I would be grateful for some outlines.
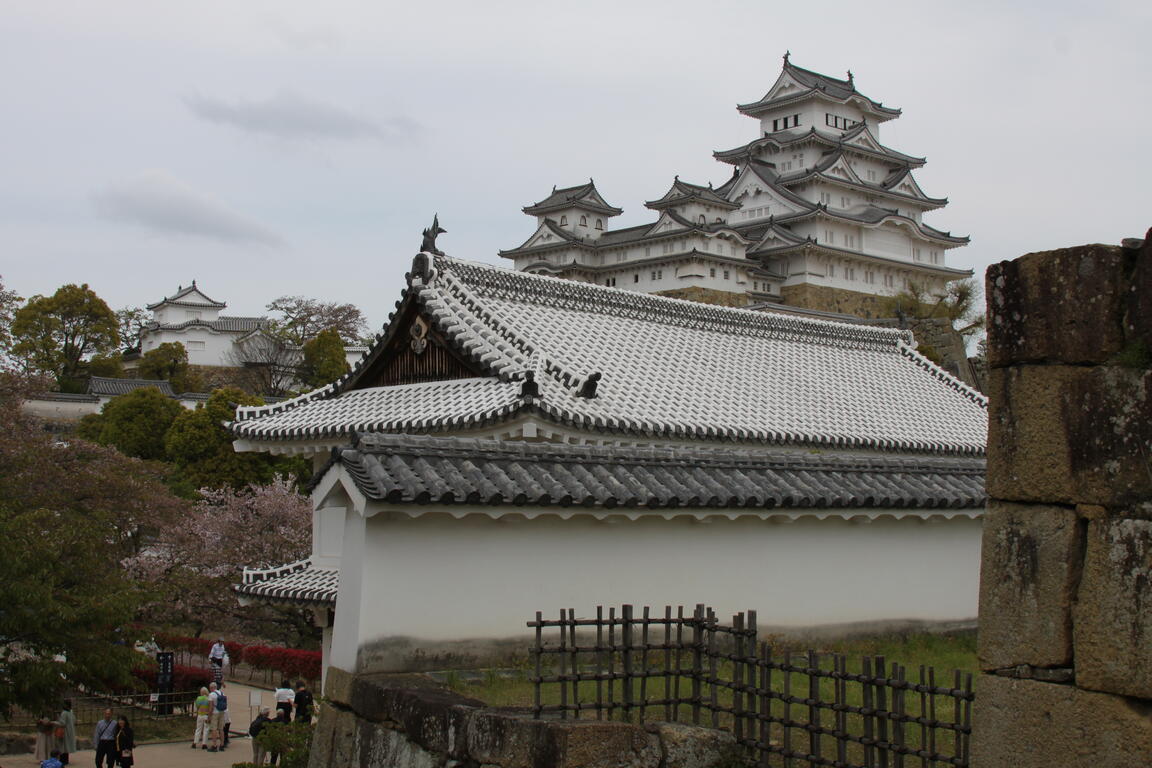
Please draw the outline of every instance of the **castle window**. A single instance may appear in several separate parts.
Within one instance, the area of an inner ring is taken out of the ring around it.
[[[848,208],[851,202],[851,198],[846,196],[842,196],[840,200],[842,208]]]
[[[916,262],[921,260],[921,248],[912,248],[913,257]]]
[[[714,268],[710,268],[709,271],[709,277],[711,278],[715,278],[716,276],[716,269]]]
[[[825,237],[825,242],[830,245],[835,243],[835,234],[833,230],[826,229],[824,233]]]
[[[721,217],[716,217],[714,221],[714,223],[719,224],[723,223],[723,221]]]
[[[773,131],[779,131],[798,126],[800,114],[796,114],[794,115],[776,119],[773,120]]]
[[[587,217],[585,216],[581,216],[580,221],[580,226],[587,226]]]
[[[830,262],[828,268],[828,276],[831,278],[835,278],[836,274],[836,268],[835,264]]]
[[[565,226],[568,224],[567,217],[565,216],[561,216],[560,222],[560,226]]]
[[[595,228],[598,230],[603,230],[603,224],[602,219],[598,218],[595,221]]]
[[[638,283],[639,281],[639,273],[635,273],[634,276],[634,283]]]
[[[698,223],[704,225],[702,224],[706,224],[706,219],[705,215],[701,214],[698,218]]]
[[[822,204],[826,205],[830,204],[831,200],[831,194],[828,192],[821,192],[819,196]]]
[[[188,350],[205,350],[205,341],[194,341],[190,341],[184,342]]]
[[[656,275],[657,275],[656,271],[652,271],[650,275],[650,279],[654,282],[657,278]]]
[[[826,125],[839,129],[846,130],[855,126],[859,121],[854,120],[844,117],[834,115],[830,113],[826,113]]]
[[[658,270],[657,273],[657,278],[658,280],[662,280],[662,270]]]
[[[730,271],[728,270],[724,270],[723,273],[723,279],[725,280],[729,280],[730,278]]]
[[[876,181],[876,171],[871,169],[867,171],[867,177],[869,181]]]

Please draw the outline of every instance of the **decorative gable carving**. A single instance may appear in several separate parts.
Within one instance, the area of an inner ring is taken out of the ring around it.
[[[479,377],[487,374],[458,354],[429,320],[412,305],[403,313],[388,344],[378,357],[362,375],[353,389],[365,389],[374,387]]]

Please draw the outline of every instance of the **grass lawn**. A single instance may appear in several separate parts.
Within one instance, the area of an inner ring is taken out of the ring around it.
[[[838,747],[831,735],[814,735],[804,727],[809,724],[947,755],[959,755],[965,748],[955,732],[905,720],[898,715],[949,724],[967,719],[972,705],[946,696],[933,697],[916,691],[866,686],[852,680],[841,681],[774,670],[768,687],[780,697],[769,699],[771,717],[794,724],[786,729],[780,722],[760,724],[745,720],[739,727],[729,711],[738,707],[737,695],[728,687],[701,687],[702,701],[715,703],[717,714],[701,708],[698,724],[736,731],[779,748],[855,760],[863,759],[864,747],[854,742]],[[805,667],[804,655],[810,648],[820,653],[819,669],[832,670],[834,653],[845,656],[846,673],[862,673],[862,657],[884,657],[887,676],[893,676],[896,663],[905,668],[907,682],[921,683],[921,667],[925,668],[923,682],[939,688],[952,688],[960,671],[960,688],[978,671],[975,630],[944,633],[912,632],[858,636],[836,640],[810,641],[802,646],[781,641],[774,644],[773,659],[782,660],[786,652],[793,653],[792,664]],[[496,707],[533,707],[535,695],[534,667],[510,671],[487,671],[479,674],[450,672],[434,675],[450,688]],[[665,677],[663,652],[648,653],[649,680],[632,683],[632,702],[691,698],[693,681],[685,676]],[[582,681],[577,685],[544,684],[541,693],[541,705],[573,704],[577,697],[584,706],[598,701],[622,701],[623,682]],[[647,706],[642,718],[649,723],[669,719],[693,723],[693,705],[683,703],[673,712],[660,703]],[[717,662],[717,679],[734,680],[732,662]],[[896,715],[865,716],[842,708],[869,707]],[[590,707],[567,716],[596,719],[598,713]],[[628,719],[638,723],[641,714],[637,705]],[[557,666],[542,670],[545,677],[559,673]],[[624,713],[617,708],[611,719],[624,720]],[[556,655],[545,655],[546,663],[558,664]],[[681,659],[686,667],[692,662],[690,651]],[[749,706],[748,695],[739,697],[744,710]],[[593,673],[593,668],[581,666],[581,673]],[[591,663],[590,653],[580,663]],[[932,680],[928,676],[928,668],[935,670]],[[643,665],[636,653],[637,668]],[[618,660],[614,670],[622,671]]]

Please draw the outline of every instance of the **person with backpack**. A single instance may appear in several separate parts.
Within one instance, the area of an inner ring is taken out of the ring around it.
[[[224,697],[223,706],[227,709],[227,700],[220,691],[217,683],[214,682],[209,684],[209,700],[211,705],[210,718],[210,737],[211,745],[208,750],[210,752],[217,752],[220,748],[220,730],[222,721],[221,698]]]
[[[230,740],[229,728],[231,723],[227,697],[224,692],[225,685],[222,681],[218,686],[218,697],[216,703],[217,710],[220,714],[221,726],[221,733],[220,750],[226,749]]]
[[[262,706],[257,717],[252,722],[248,731],[249,734],[252,739],[253,763],[257,766],[263,766],[266,756],[266,750],[259,742],[258,737],[267,723],[271,721],[269,717],[270,712],[270,708],[266,706]]]

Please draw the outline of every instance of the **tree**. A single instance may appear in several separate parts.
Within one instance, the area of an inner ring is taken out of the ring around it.
[[[34,296],[15,314],[12,325],[12,334],[16,342],[11,350],[24,361],[27,370],[52,372],[61,388],[75,388],[82,362],[88,354],[113,352],[119,343],[118,323],[115,314],[87,285],[67,284],[50,297]]]
[[[298,386],[302,353],[300,347],[273,333],[261,329],[239,340],[228,354],[228,360],[231,365],[243,368],[242,385],[247,391],[273,397],[288,396]]]
[[[199,391],[203,385],[200,379],[189,367],[186,347],[178,342],[166,342],[143,354],[138,365],[137,371],[140,378],[170,381],[175,392],[186,392]]]
[[[101,444],[114,447],[125,455],[143,459],[166,460],[164,437],[171,425],[184,410],[179,403],[164,395],[156,387],[146,386],[112,399],[103,406],[95,441]],[[82,425],[83,434],[92,434],[93,430],[87,425]]]
[[[15,313],[22,298],[14,292],[6,289],[0,275],[0,359],[7,354],[13,342],[11,328]]]
[[[342,304],[334,302],[325,302],[300,296],[283,296],[266,305],[269,311],[280,313],[281,317],[273,320],[272,331],[292,345],[299,346],[319,335],[322,330],[332,329],[336,331],[345,344],[356,344],[366,331],[367,324],[360,310],[352,304]]]
[[[151,320],[149,313],[145,309],[138,307],[126,307],[116,311],[119,333],[122,346],[131,349],[139,349],[141,331]]]
[[[9,717],[14,706],[35,712],[55,705],[64,688],[83,685],[99,692],[126,681],[139,656],[132,649],[131,623],[139,607],[150,601],[150,593],[121,569],[120,560],[138,555],[151,533],[172,526],[189,508],[165,489],[158,466],[76,438],[61,444],[22,410],[22,401],[36,387],[24,378],[5,371],[0,374],[0,537],[6,550],[0,561],[0,716]]]
[[[278,565],[305,557],[310,553],[312,509],[308,498],[295,492],[290,482],[277,476],[269,483],[240,489],[201,489],[201,497],[184,526],[173,526],[161,532],[154,546],[125,562],[129,572],[157,586],[166,597],[149,608],[149,619],[163,624],[192,626],[197,634],[208,628],[222,633],[251,628],[255,621],[269,624],[261,633],[267,635],[284,629],[285,611],[239,606],[231,593],[231,585],[238,581],[242,568]],[[299,611],[291,611],[289,624],[293,626],[284,639],[298,639],[300,632],[312,635]]]
[[[303,360],[300,372],[300,379],[307,389],[315,389],[336,380],[350,370],[341,338],[334,328],[322,330],[315,338],[303,343]]]
[[[895,316],[903,315],[914,318],[946,318],[961,336],[968,339],[978,334],[984,329],[986,321],[979,284],[971,278],[948,282],[943,292],[933,293],[918,283],[910,283],[908,289],[888,299],[888,311]]]
[[[244,488],[250,484],[266,485],[278,474],[300,477],[307,473],[307,464],[302,459],[274,457],[264,453],[238,452],[233,449],[231,433],[222,425],[235,419],[235,405],[260,405],[263,401],[236,388],[230,387],[215,390],[207,402],[193,411],[184,411],[177,416],[164,438],[166,452],[173,464],[183,493],[199,489]]]
[[[122,356],[118,351],[104,355],[95,355],[90,358],[85,368],[86,371],[89,376],[112,378],[119,378],[122,371]]]

